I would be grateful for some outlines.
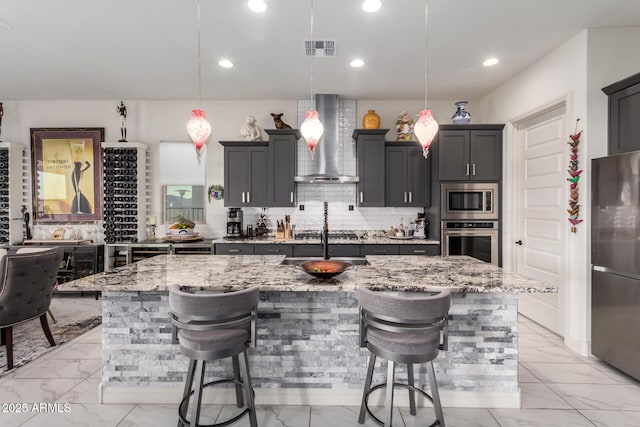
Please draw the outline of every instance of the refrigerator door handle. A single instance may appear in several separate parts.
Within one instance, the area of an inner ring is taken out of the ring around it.
[[[596,265],[592,265],[592,270],[595,271],[612,274],[623,277],[636,280],[640,280],[640,275],[636,274],[629,273],[601,266]]]

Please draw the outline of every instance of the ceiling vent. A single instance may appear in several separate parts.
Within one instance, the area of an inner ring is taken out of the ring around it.
[[[304,42],[305,52],[305,56],[310,57],[336,57],[336,47],[337,41],[334,39],[317,40],[306,39]]]

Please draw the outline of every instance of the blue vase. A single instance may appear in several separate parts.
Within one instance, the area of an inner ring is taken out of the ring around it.
[[[465,110],[466,104],[467,106],[468,101],[459,101],[454,104],[458,107],[456,111],[452,117],[452,122],[455,124],[470,124],[471,116],[468,111]]]

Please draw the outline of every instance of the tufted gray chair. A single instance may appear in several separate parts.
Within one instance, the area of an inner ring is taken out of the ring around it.
[[[433,360],[437,357],[440,349],[447,350],[448,319],[451,297],[449,289],[433,295],[426,293],[373,291],[365,288],[356,288],[360,308],[360,347],[366,347],[371,352],[358,422],[363,425],[367,413],[377,422],[386,427],[392,427],[393,399],[393,387],[403,387],[409,390],[410,413],[416,416],[415,393],[419,393],[432,402],[437,419],[431,426],[445,426],[433,364]],[[382,387],[386,387],[385,410],[385,418],[384,422],[373,415],[368,406],[368,399],[371,392]],[[414,385],[413,363],[426,363],[431,395]],[[387,360],[387,381],[372,388],[371,384],[377,356]],[[394,381],[396,363],[407,363],[408,384],[401,384]]]
[[[246,399],[246,409],[235,417],[226,421],[208,426],[223,426],[234,422],[248,413],[251,427],[257,427],[257,422],[247,354],[248,347],[255,347],[256,333],[256,312],[259,300],[258,287],[229,293],[202,291],[187,286],[171,285],[169,289],[169,303],[173,324],[176,331],[173,336],[179,341],[181,353],[190,359],[183,397],[178,410],[178,427],[185,425],[198,426],[202,394],[204,387],[226,382],[235,383],[236,400],[239,408],[244,405],[243,398]],[[234,379],[224,379],[203,384],[206,362],[232,357]],[[192,394],[190,422],[187,418],[187,407]],[[243,363],[238,362],[240,353],[243,357]]]
[[[55,342],[49,328],[46,315],[50,305],[61,256],[56,248],[35,253],[13,254],[7,255],[0,260],[0,343],[6,346],[7,360],[7,369],[13,369],[13,326],[39,317],[44,332],[51,346],[55,346]]]

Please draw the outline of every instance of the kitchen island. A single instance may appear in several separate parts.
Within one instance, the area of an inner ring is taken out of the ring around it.
[[[502,270],[495,266],[467,257],[368,256],[369,265],[358,266],[325,282],[315,279],[293,266],[281,265],[283,256],[190,256],[170,255],[155,257],[117,269],[63,284],[65,290],[101,290],[103,301],[103,363],[101,398],[102,403],[178,403],[188,361],[171,341],[171,327],[168,311],[168,285],[179,284],[224,291],[260,287],[260,298],[256,348],[250,351],[251,369],[258,404],[359,404],[365,373],[368,350],[358,348],[358,306],[354,290],[360,286],[382,290],[427,292],[447,288],[453,292],[449,326],[449,350],[434,361],[444,406],[519,407],[520,397],[517,379],[517,292],[557,292],[555,288]],[[211,394],[217,401],[233,402],[233,389],[223,389]],[[210,365],[210,376],[229,371],[228,362]],[[416,367],[416,383],[426,385],[426,369]],[[378,368],[378,381],[384,371]],[[401,370],[399,378],[407,375]]]

